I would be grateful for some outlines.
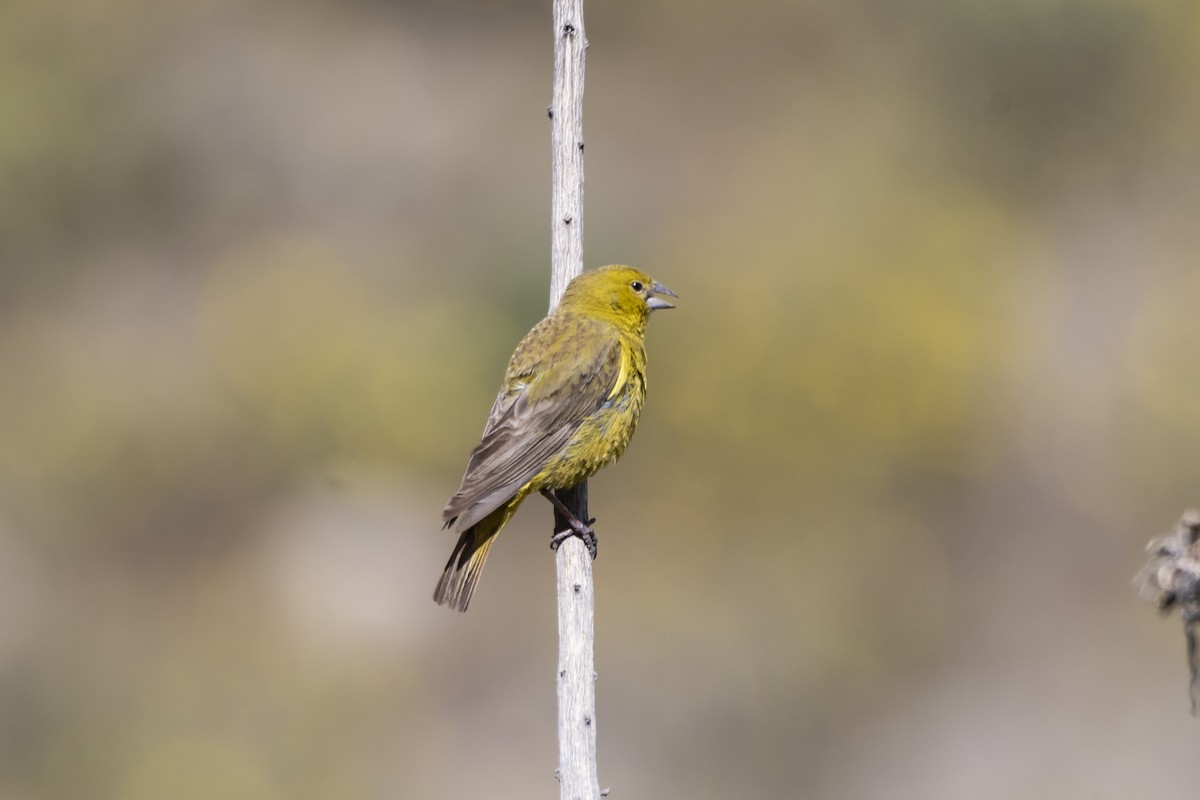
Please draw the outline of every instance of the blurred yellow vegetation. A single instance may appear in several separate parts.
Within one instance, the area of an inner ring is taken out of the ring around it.
[[[133,770],[115,796],[119,800],[154,800],[170,796],[179,800],[207,800],[218,797],[234,800],[270,800],[281,795],[276,791],[263,765],[256,763],[252,753],[233,742],[220,739],[204,740],[167,740],[154,746]]]
[[[882,459],[915,457],[941,460],[943,469],[956,469],[953,446],[974,422],[988,377],[1003,365],[1007,343],[1001,328],[1006,276],[998,269],[1011,232],[994,210],[971,203],[908,196],[895,199],[896,212],[866,240],[849,228],[830,231],[825,238],[797,243],[800,250],[788,256],[738,240],[746,248],[731,271],[704,259],[688,285],[689,307],[702,317],[694,324],[652,332],[670,356],[653,353],[657,373],[669,370],[680,388],[659,399],[678,438],[741,454],[744,464],[768,480],[781,459],[792,481],[800,474],[842,469],[861,471],[864,445]]]
[[[363,458],[411,458],[429,462],[456,461],[445,453],[445,441],[454,438],[454,411],[467,416],[475,409],[479,377],[434,345],[459,344],[463,309],[456,307],[453,295],[416,299],[397,308],[372,299],[361,278],[325,246],[314,240],[288,239],[255,244],[226,258],[211,271],[201,309],[201,325],[208,355],[237,405],[254,417],[273,444],[292,458],[310,451],[354,454]]]

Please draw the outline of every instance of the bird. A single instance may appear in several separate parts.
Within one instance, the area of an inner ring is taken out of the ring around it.
[[[512,355],[479,443],[471,452],[459,487],[443,510],[443,526],[460,535],[434,591],[434,601],[463,613],[467,610],[493,542],[527,496],[541,493],[560,511],[571,527],[552,536],[552,549],[571,536],[580,536],[594,559],[596,542],[593,521],[579,521],[553,493],[574,487],[623,454],[637,426],[646,391],[645,333],[651,312],[676,307],[665,298],[679,296],[641,270],[625,265],[610,265],[580,274],[569,283],[558,305],[523,338]]]

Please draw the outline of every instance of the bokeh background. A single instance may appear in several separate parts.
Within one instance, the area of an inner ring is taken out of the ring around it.
[[[617,798],[1088,799],[1191,796],[1200,778],[1200,724],[1188,714],[1182,628],[1136,598],[1143,545],[1200,500],[1200,5],[1184,0],[622,2],[588,8],[586,263],[638,263],[681,294],[680,308],[651,322],[649,403],[630,453],[590,485],[603,551],[597,563],[600,782]],[[468,615],[448,613],[428,597],[453,542],[439,525],[515,342],[546,309],[549,269],[550,3],[273,0],[9,0],[0,6],[0,799],[555,798],[555,616],[549,509],[532,500],[504,534]]]

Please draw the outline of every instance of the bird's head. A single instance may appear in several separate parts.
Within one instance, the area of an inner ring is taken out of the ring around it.
[[[644,331],[648,317],[653,310],[675,308],[665,297],[678,297],[675,293],[638,269],[622,265],[609,265],[580,275],[573,279],[564,293],[562,304],[565,308],[591,314],[609,320],[625,329],[636,331]]]

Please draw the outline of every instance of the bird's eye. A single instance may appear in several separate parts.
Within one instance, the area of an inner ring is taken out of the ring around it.
[[[643,290],[644,286],[642,282],[635,280],[630,285],[632,289],[636,292],[640,292]]]

